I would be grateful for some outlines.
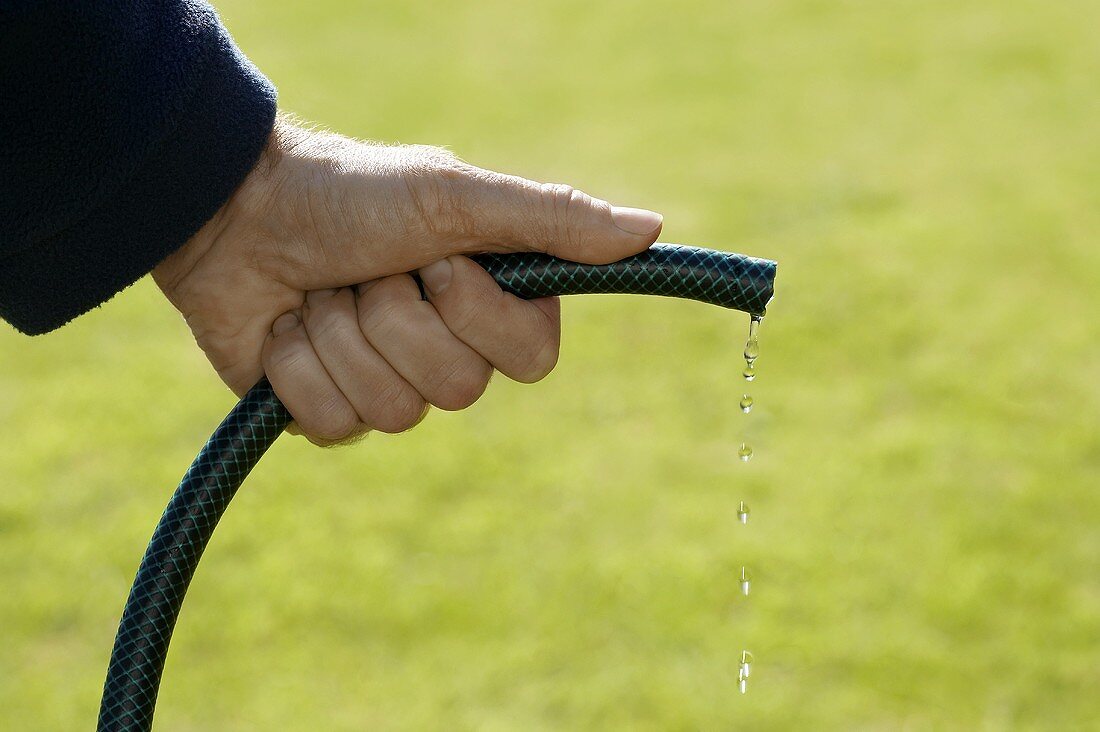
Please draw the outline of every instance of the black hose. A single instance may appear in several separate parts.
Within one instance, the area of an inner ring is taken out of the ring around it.
[[[100,732],[134,732],[150,730],[164,664],[172,634],[189,583],[218,522],[243,480],[292,419],[265,377],[253,387],[220,424],[185,475],[158,523],[141,563],[124,609],[110,660],[97,726]],[[582,265],[539,254],[480,255],[474,258],[508,291],[526,298],[565,294],[608,293],[663,295],[697,300],[761,315],[772,296],[776,262],[692,247],[656,245],[642,254],[608,265]]]

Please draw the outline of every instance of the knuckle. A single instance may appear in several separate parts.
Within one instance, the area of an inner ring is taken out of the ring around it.
[[[306,307],[303,312],[303,322],[311,341],[331,343],[335,345],[340,345],[350,340],[346,324],[347,319],[342,312],[326,308]]]
[[[583,200],[584,194],[567,184],[557,183],[549,183],[540,185],[543,219],[546,224],[546,230],[545,235],[559,243],[570,244],[573,228],[570,224],[578,203]]]
[[[452,362],[444,367],[436,370],[435,387],[432,391],[434,398],[430,401],[438,407],[447,411],[457,411],[468,407],[477,401],[484,392],[488,384],[492,371],[487,362],[469,363],[463,361]]]
[[[567,210],[574,194],[575,190],[572,186],[562,183],[542,183],[540,187],[544,203],[553,213],[563,212]]]
[[[379,334],[396,327],[402,321],[402,301],[388,292],[387,283],[384,281],[379,283],[367,293],[361,296],[358,318],[361,329],[364,334]]]
[[[334,395],[323,398],[317,405],[317,413],[314,419],[307,422],[308,426],[307,431],[311,434],[326,440],[339,440],[349,437],[358,431],[360,423],[356,414],[347,408],[340,398]]]
[[[559,356],[559,348],[558,339],[548,334],[543,334],[532,347],[526,351],[521,361],[521,365],[514,377],[518,381],[525,383],[534,383],[546,377],[556,366]]]
[[[497,297],[503,297],[503,292],[498,290],[495,294],[482,288],[466,287],[461,294],[456,294],[447,304],[451,306],[448,311],[443,313],[444,319],[451,331],[460,337],[467,335],[478,328],[494,310],[497,304]]]
[[[406,431],[417,425],[424,414],[427,403],[423,398],[409,387],[402,387],[394,389],[381,399],[374,422],[376,428],[383,432],[394,434]]]
[[[559,183],[546,183],[540,185],[541,200],[547,220],[555,222],[564,221],[568,215],[576,191],[571,185]]]

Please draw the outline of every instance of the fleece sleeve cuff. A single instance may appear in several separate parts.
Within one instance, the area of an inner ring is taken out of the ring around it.
[[[256,162],[273,128],[276,108],[274,88],[237,48],[216,18],[212,28],[198,40],[206,46],[192,55],[193,67],[178,70],[188,80],[171,99],[172,113],[149,140],[134,141],[147,146],[128,174],[78,220],[22,246],[0,251],[0,316],[24,333],[41,335],[103,303],[147,273],[189,239],[225,203]]]

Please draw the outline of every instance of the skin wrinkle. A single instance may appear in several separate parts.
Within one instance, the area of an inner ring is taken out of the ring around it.
[[[375,411],[383,415],[380,420],[367,418],[365,414],[360,414],[361,421],[375,429],[389,433],[397,433],[407,430],[417,422],[425,404],[423,399],[414,400],[403,387],[389,380],[383,387],[374,391],[374,397],[368,405],[371,413]]]
[[[446,360],[438,361],[432,365],[425,376],[425,380],[433,391],[439,392],[436,398],[430,402],[447,411],[455,411],[466,408],[477,400],[484,392],[489,382],[491,367],[486,363],[484,368],[472,368],[471,360],[466,353]]]
[[[421,220],[425,223],[430,234],[439,234],[433,228],[433,218],[429,216],[425,210],[423,202],[412,183],[412,177],[413,174],[402,176],[401,179],[409,197],[413,204]]]
[[[250,253],[249,260],[255,263],[257,271],[289,287],[289,283],[283,280],[288,268],[295,264],[286,256],[285,249],[279,245],[279,238],[274,228],[273,217],[263,216],[260,219],[260,230],[265,236],[256,239]],[[301,197],[297,191],[287,192],[290,178],[285,176],[279,177],[270,174],[273,200],[296,200]],[[261,240],[274,245],[274,255],[278,261],[271,263],[271,254],[267,258],[261,257],[259,244]]]
[[[388,405],[393,405],[395,423],[407,426],[391,431],[400,432],[410,429],[420,422],[427,414],[428,405],[424,399],[405,381],[398,375],[398,379],[387,382],[383,389],[374,391],[375,404],[371,405],[381,407]],[[376,282],[371,282],[353,288],[353,296],[358,304],[360,292],[370,289]],[[361,311],[356,319],[356,326],[365,340],[369,341],[363,328],[363,314]],[[410,410],[413,414],[409,415]]]
[[[370,334],[374,333],[374,338],[388,337],[400,331],[403,311],[402,301],[398,299],[399,294],[395,289],[393,278],[387,278],[376,285],[394,291],[393,295],[384,296],[389,298],[377,303],[368,304],[360,310],[360,322],[368,341],[372,341]],[[410,277],[408,282],[415,286]]]
[[[429,405],[424,399],[418,396],[414,396],[415,392],[403,384],[391,383],[377,392],[376,405],[379,411],[389,411],[394,422],[385,426],[399,425],[392,429],[385,429],[384,431],[395,433],[406,431],[420,422],[427,413]]]
[[[567,219],[575,190],[568,184],[543,184],[542,191],[547,205],[549,209],[548,214],[544,219],[552,228],[548,231],[544,231],[543,235],[547,241],[558,238],[557,234],[561,231],[565,231],[568,238],[569,233],[564,223]],[[566,238],[566,242],[570,249],[574,248],[576,243]]]
[[[320,423],[326,425],[322,430],[318,430],[318,435],[324,438],[340,440],[346,438],[359,431],[362,423],[358,416],[343,397],[337,392],[323,397],[315,403]]]
[[[338,313],[327,308],[315,308],[310,305],[311,298],[307,296],[303,305],[303,316],[302,321],[308,338],[316,347],[327,336],[332,335],[334,331],[338,330]],[[360,426],[366,427],[368,421],[361,412],[357,409],[355,404],[349,401],[357,416]],[[314,297],[326,296],[329,301],[333,300],[339,291],[334,290],[328,293],[322,293],[318,291],[311,293]],[[318,358],[335,384],[335,376],[326,364],[324,358]],[[338,348],[339,357],[346,357],[346,352]],[[319,318],[311,314],[318,311],[322,314]]]
[[[478,295],[465,301],[455,309],[455,314],[451,319],[450,328],[460,337],[475,327],[480,319],[494,310],[494,306],[503,302],[506,293],[502,292],[496,302],[489,302],[483,293],[478,293]]]

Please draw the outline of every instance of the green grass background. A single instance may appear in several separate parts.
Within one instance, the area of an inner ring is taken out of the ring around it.
[[[1100,6],[1090,0],[602,2],[225,2],[218,5],[241,46],[279,86],[282,107],[349,134],[389,141],[443,144],[479,165],[577,186],[619,203],[665,212],[665,240],[710,245],[780,259],[779,295],[764,324],[755,413],[740,415],[739,353],[748,317],[693,303],[595,296],[566,302],[562,363],[546,382],[527,388],[501,379],[466,413],[436,413],[414,432],[328,453],[288,438],[261,465],[226,516],[194,581],[168,661],[157,717],[163,730],[696,730],[1095,729],[1100,719],[1100,406]],[[147,281],[51,337],[28,339],[0,328],[0,728],[64,730],[91,728],[119,612],[149,533],[180,474],[231,402],[175,314]],[[736,658],[743,647],[757,655],[749,695],[736,694]],[[745,563],[757,577],[751,599],[740,598],[734,576]],[[749,465],[736,462],[736,444],[747,431],[757,453]],[[749,526],[735,524],[740,499],[752,506]]]

